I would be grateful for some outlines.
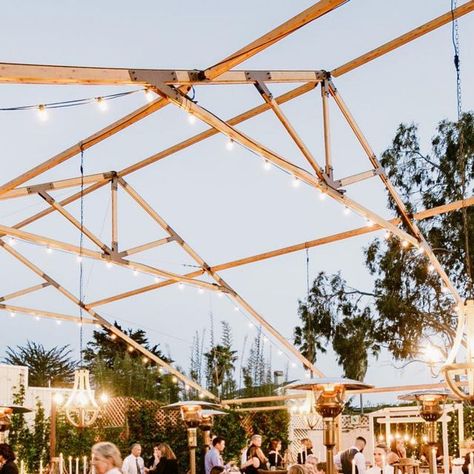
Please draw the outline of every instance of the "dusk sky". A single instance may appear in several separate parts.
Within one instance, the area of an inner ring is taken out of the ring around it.
[[[205,69],[311,5],[314,1],[223,1],[179,2],[90,0],[61,2],[28,0],[20,3],[7,2],[2,5],[0,62],[132,68]],[[238,146],[228,152],[225,137],[219,134],[125,178],[211,266],[365,225],[364,219],[353,213],[345,217],[343,206],[328,199],[321,201],[317,191],[304,184],[293,189],[290,177],[277,169],[263,170],[263,159]],[[440,119],[456,120],[456,87],[450,24],[338,78],[334,82],[378,156],[389,146],[399,123],[417,122],[426,154]],[[449,0],[352,0],[240,65],[240,69],[330,70],[450,10]],[[191,345],[196,331],[209,333],[211,311],[218,337],[221,320],[230,321],[236,350],[245,357],[257,329],[249,327],[250,315],[235,311],[233,303],[212,293],[198,294],[196,288],[171,286],[97,308],[100,315],[125,327],[140,328],[182,367],[188,370]],[[48,121],[41,122],[35,111],[0,112],[2,184],[146,103],[143,91],[109,102],[107,111],[100,111],[95,104],[49,111]],[[221,276],[286,338],[291,340],[297,317],[298,300],[306,296],[306,254],[299,252],[222,272]],[[184,111],[170,105],[85,152],[85,174],[121,169],[208,128],[202,123],[189,124]],[[321,271],[340,273],[354,287],[370,290],[373,284],[364,263],[363,249],[382,231],[309,250],[311,280]],[[4,357],[6,346],[24,345],[30,339],[48,346],[69,344],[78,355],[79,329],[74,323],[56,325],[54,321],[1,312],[0,357]],[[0,108],[92,97],[139,89],[135,87],[0,85]],[[85,259],[85,302],[153,283],[153,277],[117,267],[107,269],[102,263]],[[324,157],[320,89],[316,89],[281,107],[321,165]],[[196,86],[197,102],[225,120],[261,103],[262,99],[252,85]],[[332,144],[336,179],[370,169],[370,163],[335,106],[331,104]],[[163,232],[123,191],[119,195],[119,251],[166,236]],[[305,160],[274,115],[268,112],[237,127],[294,163],[309,170]],[[45,248],[18,241],[16,249],[78,296],[79,267],[74,256],[63,252],[45,253]],[[403,369],[383,351],[377,360],[372,360],[365,381],[381,386],[433,381],[425,365],[414,362]],[[474,13],[459,19],[463,110],[472,110],[474,102]],[[110,187],[105,187],[85,198],[84,225],[110,245]],[[194,262],[174,243],[133,256],[134,260],[178,273],[187,273]],[[39,279],[2,250],[0,296],[39,283]],[[48,288],[10,301],[14,304],[78,316],[78,309],[55,290]],[[375,178],[348,187],[348,195],[387,218],[391,217],[382,183]],[[0,201],[0,224],[11,226],[47,206],[39,196]],[[23,229],[77,245],[80,233],[60,215],[53,214]],[[267,345],[274,369],[289,370],[289,379],[303,377],[303,370],[295,358],[271,338]],[[34,183],[79,176],[78,156],[34,179]],[[331,352],[319,358],[316,366],[330,377],[342,374]],[[297,85],[268,85],[275,96]],[[77,188],[51,193],[58,199],[77,192]],[[80,216],[78,201],[67,208],[76,217]],[[91,328],[85,329],[85,342],[90,338]],[[86,238],[85,245],[96,250]]]

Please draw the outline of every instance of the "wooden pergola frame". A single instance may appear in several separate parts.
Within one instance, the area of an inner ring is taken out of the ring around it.
[[[203,70],[145,70],[34,65],[0,63],[0,83],[28,84],[136,85],[155,91],[160,97],[134,111],[0,186],[0,200],[39,195],[48,204],[45,209],[12,226],[0,225],[0,247],[42,279],[42,283],[0,297],[2,302],[51,286],[89,315],[84,323],[100,324],[204,396],[215,399],[214,395],[138,344],[95,311],[96,307],[177,283],[184,283],[226,294],[238,307],[242,308],[278,342],[292,354],[312,373],[322,377],[323,373],[309,361],[235,290],[217,272],[312,247],[338,241],[384,228],[396,236],[423,251],[457,302],[461,304],[461,299],[418,227],[415,221],[472,205],[474,197],[410,215],[384,171],[332,80],[474,10],[474,0],[467,1],[452,12],[448,12],[330,71],[233,70],[236,66],[307,24],[341,6],[347,0],[320,0],[312,6],[213,66]],[[236,260],[211,266],[161,217],[124,178],[129,175],[220,132],[302,181],[373,222],[374,226],[359,228]],[[81,177],[28,185],[31,180],[170,104],[182,108],[209,125],[209,129],[118,171],[108,171],[83,177],[84,189],[58,202],[49,192],[80,186]],[[7,236],[62,250],[92,259],[100,260],[147,273],[163,279],[157,283],[94,301],[81,301],[8,243]],[[112,206],[112,238],[109,246],[82,225],[83,235],[94,247],[81,249],[77,246],[23,230],[27,226],[54,212],[59,213],[80,231],[82,226],[66,209],[67,205],[105,186],[110,186]],[[246,84],[255,86],[264,103],[225,121],[186,96],[190,86]],[[320,165],[281,109],[281,105],[315,89],[319,84],[321,88],[324,140],[324,164]],[[355,175],[335,179],[331,152],[329,100],[334,101],[368,157],[370,168]],[[167,236],[130,249],[119,249],[117,192],[120,187],[166,232]],[[310,171],[296,165],[278,153],[234,127],[269,110],[273,111],[310,166]],[[347,196],[343,188],[378,175],[398,208],[401,218],[388,220]],[[178,244],[194,261],[200,269],[183,275],[140,263],[126,257],[169,243]],[[78,317],[1,303],[0,309],[78,322]],[[279,97],[273,97],[267,85],[274,83],[303,83]],[[209,277],[213,283],[198,279],[203,275]],[[398,227],[402,222],[407,231]]]

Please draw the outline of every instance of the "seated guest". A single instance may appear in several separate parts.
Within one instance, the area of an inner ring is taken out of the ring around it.
[[[371,468],[366,471],[366,474],[394,474],[394,467],[386,463],[386,459],[388,452],[386,445],[380,444],[375,447],[373,455],[374,457],[374,464]]]
[[[387,464],[391,465],[399,462],[401,458],[406,458],[406,450],[404,440],[400,438],[401,439],[396,439],[391,442],[390,447],[390,451],[387,455]]]
[[[258,469],[266,467],[268,460],[263,453],[261,448],[262,442],[262,437],[259,435],[253,435],[250,441],[249,447],[246,453],[246,461],[242,464],[241,468],[244,473],[249,474],[257,474]]]
[[[316,466],[316,474],[326,474],[327,467],[326,466],[326,462],[318,462]],[[334,469],[334,472],[338,471],[336,470],[338,469]]]
[[[222,466],[213,466],[211,470],[210,469],[210,474],[220,474],[225,471],[225,468]]]
[[[205,466],[205,474],[210,474],[213,467],[218,466],[224,466],[224,462],[222,457],[222,453],[225,448],[225,441],[222,437],[216,436],[212,441],[212,446],[206,453],[204,462]]]
[[[288,470],[288,474],[306,474],[306,472],[303,466],[298,464],[295,464],[291,466],[290,467]]]
[[[270,442],[270,450],[268,454],[268,460],[271,468],[272,467],[278,467],[278,468],[283,466],[283,458],[280,453],[282,446],[281,440],[277,439],[272,439]]]
[[[302,448],[297,457],[297,464],[304,464],[306,463],[306,459],[308,455],[313,454],[312,448],[313,448],[312,442],[309,438],[305,438],[300,441]]]

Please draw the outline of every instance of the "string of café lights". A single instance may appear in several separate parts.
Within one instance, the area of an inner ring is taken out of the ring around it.
[[[56,102],[0,108],[0,112],[27,111],[36,111],[40,121],[45,122],[49,119],[48,109],[70,108],[95,104],[102,113],[108,111],[108,102],[134,94],[143,93],[148,103],[153,101],[157,95],[147,88],[122,92],[113,94]],[[291,187],[299,188],[302,181],[290,172],[271,162],[267,159],[263,159],[262,167],[267,173],[275,168],[291,177]],[[228,136],[225,147],[230,152],[234,149],[236,143],[249,152],[261,159],[260,155],[242,144],[235,141]],[[249,328],[255,327],[250,317],[244,312],[226,295],[229,300],[234,306],[234,310],[241,312],[247,318]],[[407,251],[414,248],[407,240],[401,240],[400,244],[401,248]],[[189,124],[194,125],[197,121],[197,117],[188,111],[187,115]],[[278,349],[278,355],[285,355],[293,368],[297,366],[296,362],[291,362],[287,354]],[[384,236],[387,241],[395,237],[390,231],[386,231]],[[8,240],[9,245],[14,246],[19,238],[11,237]],[[427,273],[434,273],[435,267],[431,264],[427,264]],[[345,206],[342,213],[348,217],[351,213],[351,209]],[[151,274],[131,268],[134,276],[141,274]],[[319,195],[320,200],[323,201],[327,198],[327,194],[320,190]],[[264,335],[263,342],[275,346],[268,336]],[[376,224],[366,217],[366,227],[372,227]],[[426,252],[420,245],[417,249],[417,254],[421,256]],[[76,261],[81,265],[84,255],[76,255]],[[113,267],[114,263],[106,260],[105,264],[108,269]],[[182,291],[186,285],[182,282],[178,282],[178,288]],[[45,250],[49,254],[53,253],[52,247],[48,245]],[[441,289],[443,293],[449,293],[449,289],[443,285]],[[158,283],[163,280],[154,275],[154,281]],[[190,99],[195,102],[195,92],[193,87],[193,95]],[[71,253],[61,249],[53,249],[63,253]],[[199,287],[198,293],[203,295],[204,289]],[[44,247],[44,245],[23,241],[30,244]],[[10,312],[11,317],[15,317],[15,312]],[[305,370],[305,375],[309,378],[309,372]],[[40,316],[36,314],[35,319],[40,320]],[[56,319],[57,324],[61,324],[61,320]],[[148,362],[148,358],[144,358],[144,363]],[[260,334],[264,333],[260,326]],[[222,296],[222,292],[217,293]],[[81,327],[83,323],[78,323]]]

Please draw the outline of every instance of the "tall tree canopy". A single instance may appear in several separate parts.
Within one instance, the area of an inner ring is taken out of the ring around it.
[[[30,341],[29,340],[25,346],[7,347],[4,363],[8,364],[28,367],[29,381],[30,386],[46,387],[51,385],[57,387],[69,384],[72,381],[76,362],[71,359],[71,351],[68,346],[54,347],[48,350],[41,344]]]
[[[366,372],[368,355],[376,355],[385,346],[396,359],[406,359],[418,355],[422,345],[429,341],[443,350],[450,346],[455,332],[456,316],[453,299],[446,292],[438,275],[430,270],[426,256],[412,247],[404,248],[396,237],[388,235],[386,239],[375,238],[365,251],[365,264],[375,281],[371,291],[351,287],[340,275],[328,275],[323,272],[318,275],[307,299],[299,304],[300,325],[295,328],[295,343],[311,361],[315,362],[317,352],[323,352],[325,343],[331,342],[346,376],[362,379]],[[409,212],[413,213],[470,197],[474,187],[474,113],[464,113],[458,122],[443,121],[439,123],[429,153],[422,152],[417,125],[399,125],[391,146],[382,154],[381,163],[399,193]],[[438,215],[418,222],[420,229],[455,286],[463,297],[473,297],[473,269],[474,209],[467,208]],[[388,195],[388,206],[400,216],[393,200]]]

